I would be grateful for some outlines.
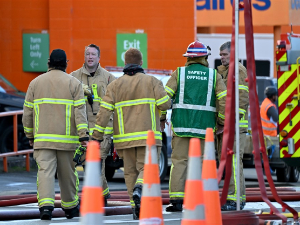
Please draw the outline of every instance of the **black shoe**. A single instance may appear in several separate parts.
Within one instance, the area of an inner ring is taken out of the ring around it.
[[[133,190],[133,200],[135,204],[135,208],[133,208],[133,218],[134,220],[138,220],[139,219],[140,209],[141,200],[142,190],[142,186],[140,185],[136,185],[134,189]]]
[[[182,212],[183,208],[182,209],[183,201],[184,200],[170,200],[170,204],[166,207],[166,211],[169,212]]]
[[[221,211],[232,211],[237,210],[237,205],[235,201],[231,200],[227,200],[225,204],[222,206],[221,207]],[[245,202],[241,202],[240,205],[240,210],[242,210],[245,206],[246,203]]]
[[[133,190],[133,200],[135,204],[135,207],[139,212],[140,208],[141,199],[142,191],[142,187],[141,185],[137,185]]]
[[[139,220],[139,209],[138,212],[136,208],[132,208],[133,214],[133,220]]]
[[[108,207],[108,205],[107,198],[108,200],[111,196],[110,193],[105,196],[103,196],[104,198],[104,207]]]
[[[39,207],[40,215],[40,219],[43,220],[51,220],[52,218],[52,212],[54,209],[54,207],[52,206],[44,206],[40,208]]]
[[[79,203],[76,207],[69,209],[63,209],[63,210],[65,213],[66,218],[68,219],[72,219],[74,217],[79,217],[80,210],[80,206]]]

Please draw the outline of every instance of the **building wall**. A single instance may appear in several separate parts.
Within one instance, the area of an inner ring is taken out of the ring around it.
[[[23,91],[26,91],[30,81],[35,78],[38,74],[34,73],[23,72],[22,57],[22,32],[31,30],[33,33],[42,30],[47,30],[49,26],[49,19],[48,0],[0,0],[0,69],[0,73],[4,76],[19,89]]]
[[[147,34],[148,42],[148,68],[163,69],[175,69],[185,63],[185,58],[181,56],[186,50],[188,44],[195,40],[196,34],[195,1],[189,0],[96,0],[0,0],[0,72],[21,91],[26,91],[30,81],[41,73],[24,72],[22,68],[22,32],[30,30],[37,31],[48,30],[50,41],[50,51],[56,48],[61,48],[65,50],[69,60],[67,72],[75,70],[82,66],[84,59],[84,47],[91,43],[99,45],[101,50],[100,63],[102,67],[116,65],[116,33],[134,33],[138,29],[142,29]]]

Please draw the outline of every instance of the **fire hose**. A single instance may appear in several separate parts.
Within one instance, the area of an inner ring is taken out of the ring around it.
[[[244,8],[244,15],[246,36],[246,41],[247,63],[249,65],[247,70],[249,86],[249,99],[250,104],[252,135],[254,152],[254,158],[261,195],[260,198],[269,205],[271,213],[275,213],[285,224],[287,222],[287,218],[278,211],[273,205],[268,198],[264,181],[260,153],[262,153],[267,179],[274,199],[281,205],[283,210],[288,209],[293,215],[295,222],[298,222],[298,213],[281,200],[277,193],[271,176],[268,158],[266,152],[263,136],[259,110],[259,106],[256,88],[256,80],[254,56],[253,36],[252,13],[252,8],[251,0],[244,0],[244,7],[240,3],[240,8]],[[226,166],[226,171],[223,189],[221,196],[221,205],[225,204],[228,191],[230,178],[232,170],[232,160],[234,137],[235,130],[234,129],[235,125],[234,114],[235,110],[232,110],[232,106],[235,106],[235,102],[234,83],[239,81],[234,79],[235,69],[235,18],[235,10],[233,6],[233,24],[231,44],[231,51],[227,86],[227,92],[225,114],[225,121],[221,159],[218,174],[218,182],[220,183],[225,166]],[[259,140],[261,145],[259,149]]]

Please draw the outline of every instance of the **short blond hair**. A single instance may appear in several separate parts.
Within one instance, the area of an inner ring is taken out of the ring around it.
[[[125,63],[128,64],[136,64],[140,65],[142,61],[142,54],[138,49],[134,48],[129,48],[125,53]]]

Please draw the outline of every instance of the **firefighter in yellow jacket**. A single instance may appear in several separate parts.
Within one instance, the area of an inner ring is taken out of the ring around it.
[[[90,135],[92,135],[93,131],[95,127],[96,119],[96,115],[100,107],[100,103],[102,99],[105,94],[107,87],[115,78],[114,76],[100,66],[99,59],[100,61],[100,49],[96,44],[91,44],[86,47],[85,52],[85,62],[83,67],[71,73],[71,75],[77,78],[82,84],[84,91],[86,101],[87,115],[88,122]],[[107,205],[107,200],[110,196],[109,189],[105,175],[105,160],[111,147],[113,130],[112,125],[112,116],[106,128],[103,142],[101,144],[101,158],[102,164],[101,174],[103,189],[103,194],[105,201],[105,205]]]
[[[171,102],[163,87],[162,82],[152,76],[146,75],[142,67],[142,54],[138,49],[130,48],[125,52],[125,60],[124,75],[113,82],[107,87],[107,91],[101,103],[100,111],[97,115],[96,129],[95,129],[92,137],[97,140],[103,140],[103,133],[111,115],[114,111],[114,118],[113,123],[114,133],[113,138],[115,147],[119,155],[124,160],[124,176],[133,211],[133,219],[139,219],[140,200],[143,182],[143,177],[145,153],[145,149],[148,130],[154,130],[157,147],[162,145],[159,121],[159,110],[166,110],[170,108]]]
[[[214,69],[208,68],[208,64],[207,59],[210,54],[210,48],[199,41],[195,41],[188,46],[187,51],[183,56],[187,57],[187,61],[184,67],[179,67],[172,75],[166,85],[165,89],[170,97],[173,98],[172,116],[171,119],[173,133],[172,142],[172,153],[171,157],[172,161],[169,186],[170,204],[166,207],[166,211],[182,211],[182,206],[185,193],[184,192],[185,184],[187,173],[187,166],[189,146],[189,142],[191,138],[199,138],[203,155],[204,147],[206,128],[210,127],[214,129],[216,125],[216,119],[220,124],[224,124],[224,120],[218,116],[224,114],[225,107],[226,87],[221,77]],[[161,117],[161,121],[162,131],[164,128],[166,115],[164,112]]]
[[[248,115],[249,97],[249,93],[248,84],[245,80],[247,77],[247,72],[245,67],[239,62],[239,111],[240,119],[239,123],[240,141],[239,140],[240,145],[239,149],[240,153],[240,161],[239,159],[240,167],[240,184],[237,184],[235,177],[237,176],[235,168],[237,164],[235,155],[233,155],[232,175],[230,181],[226,204],[221,206],[221,210],[226,211],[237,210],[236,201],[238,197],[239,197],[241,202],[240,209],[244,209],[246,199],[245,192],[245,180],[243,172],[243,165],[242,160],[244,152],[245,146],[246,134],[248,131]],[[230,55],[230,48],[231,42],[227,42],[220,46],[220,51],[221,61],[222,65],[217,68],[218,72],[222,75],[225,85],[227,86],[228,73],[229,69]],[[217,137],[217,144],[218,158],[220,159],[221,155],[223,134],[223,128],[220,128]],[[237,196],[237,185],[240,185],[240,195],[241,196]],[[233,150],[235,154],[236,149],[235,144],[235,140]]]
[[[34,146],[34,158],[38,165],[37,186],[37,196],[41,220],[51,220],[55,199],[54,184],[55,186],[55,174],[57,170],[59,184],[61,191],[61,205],[67,218],[72,218],[79,215],[79,206],[78,189],[79,181],[73,158],[76,148],[81,143],[85,147],[89,139],[88,132],[88,127],[86,117],[86,109],[82,87],[81,83],[75,78],[65,73],[67,65],[66,53],[60,49],[56,49],[51,52],[48,64],[49,68],[48,72],[41,75],[31,81],[26,94],[24,106],[23,123],[25,133],[31,146]]]

